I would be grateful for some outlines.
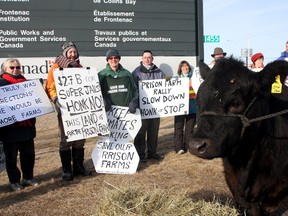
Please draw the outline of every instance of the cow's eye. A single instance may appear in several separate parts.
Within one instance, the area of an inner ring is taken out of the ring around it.
[[[234,100],[231,104],[229,110],[230,112],[235,113],[240,113],[244,111],[244,107],[242,102],[240,101],[242,100]]]
[[[237,100],[235,101],[233,101],[231,105],[231,106],[236,108],[237,107],[241,105],[241,102]]]

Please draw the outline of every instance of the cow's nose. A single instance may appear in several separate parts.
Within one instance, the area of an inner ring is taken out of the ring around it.
[[[207,146],[207,142],[205,141],[203,141],[196,146],[196,147],[199,153],[204,153],[206,149]]]

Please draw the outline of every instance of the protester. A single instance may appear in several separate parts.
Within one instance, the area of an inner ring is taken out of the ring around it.
[[[105,108],[107,112],[111,109],[111,105],[115,105],[129,107],[129,113],[136,113],[136,108],[140,108],[139,107],[138,91],[133,79],[131,73],[123,67],[120,63],[121,58],[120,54],[117,50],[113,49],[109,49],[106,54],[106,59],[107,63],[106,67],[98,73],[103,97],[105,102]]]
[[[227,54],[228,53],[224,52],[222,48],[218,47],[216,47],[211,55],[213,58],[212,62],[208,65],[211,70],[214,66],[217,60],[218,60],[225,57]],[[203,81],[203,80],[200,74],[199,67],[196,67],[193,72],[192,79],[193,84],[193,88],[196,94],[197,94],[198,88],[199,90],[200,85]]]
[[[139,131],[134,140],[134,144],[139,155],[140,159],[140,163],[146,163],[148,159],[152,159],[159,160],[164,159],[159,155],[157,153],[158,138],[158,134],[160,123],[160,118],[153,118],[149,119],[142,119],[142,125]],[[156,66],[153,62],[154,58],[152,52],[149,50],[145,50],[142,54],[142,60],[139,65],[132,73],[133,78],[138,88],[139,81],[146,80],[161,79],[166,78],[165,73]],[[147,146],[147,158],[146,155],[146,144]],[[147,143],[146,140],[146,135],[147,137]]]
[[[65,134],[61,115],[60,104],[59,105],[53,74],[55,69],[60,68],[79,68],[83,66],[80,63],[78,50],[73,42],[65,42],[62,46],[62,54],[56,57],[55,64],[51,66],[48,73],[48,77],[46,85],[46,90],[50,98],[54,103],[57,114],[58,123],[60,131],[60,146],[59,151],[62,164],[63,174],[62,179],[68,181],[73,180],[74,176],[80,175],[83,176],[88,176],[92,174],[91,171],[86,170],[83,164],[84,160],[84,147],[85,139],[75,141],[67,142]],[[73,172],[71,165],[71,158],[73,161]],[[72,153],[72,159],[71,156],[71,151]]]
[[[214,50],[213,54],[211,54],[211,57],[213,57],[213,60],[212,61],[208,66],[212,69],[216,62],[218,60],[225,57],[227,53],[223,51],[223,49],[219,47],[216,47]]]
[[[279,59],[276,60],[283,60],[288,61],[288,40],[286,43],[285,49],[287,49],[283,52],[281,52],[281,56],[277,58]]]
[[[3,148],[6,160],[6,169],[11,187],[13,191],[17,191],[21,189],[26,186],[36,186],[39,184],[34,180],[33,171],[34,173],[35,154],[34,139],[36,136],[36,126],[35,128],[36,118],[32,118],[27,120],[26,120],[9,125],[8,126],[0,127],[0,139],[3,144]],[[14,84],[26,81],[26,78],[22,74],[21,69],[21,65],[18,59],[11,58],[6,60],[3,64],[1,68],[4,72],[0,77],[0,86]],[[17,166],[17,160],[18,152],[20,153],[21,172]],[[22,171],[22,185],[20,184],[21,176]]]
[[[194,126],[196,125],[196,117],[197,109],[194,90],[192,86],[192,82],[191,78],[192,76],[192,72],[191,67],[187,61],[181,61],[178,67],[176,78],[185,78],[189,79],[189,113],[186,115],[179,115],[174,117],[174,138],[175,150],[177,154],[182,154],[186,153],[189,149],[189,141],[192,139]]]
[[[262,53],[257,53],[255,54],[251,57],[251,59],[252,63],[251,68],[252,71],[256,72],[260,72],[264,67],[264,57]]]

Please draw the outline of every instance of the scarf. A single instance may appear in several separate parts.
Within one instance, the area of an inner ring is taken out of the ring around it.
[[[26,78],[21,75],[14,75],[6,73],[5,72],[2,76],[2,78],[9,82],[9,83],[13,84],[26,81]]]
[[[56,57],[55,62],[56,63],[62,68],[80,67],[82,67],[81,63],[80,65],[80,61],[79,59],[75,60],[71,60],[62,55],[60,55]]]

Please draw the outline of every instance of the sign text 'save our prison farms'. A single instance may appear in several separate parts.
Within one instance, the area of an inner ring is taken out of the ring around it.
[[[81,63],[86,67],[95,67],[98,71],[105,67],[106,63],[105,55],[108,49],[112,48],[120,51],[122,57],[121,64],[131,72],[140,63],[143,50],[151,50],[156,57],[154,63],[168,73],[176,73],[179,62],[185,58],[194,68],[198,60],[203,58],[203,17],[202,0],[100,0],[88,0],[84,1],[74,0],[36,0],[0,0],[0,62],[12,56],[20,59],[26,78],[47,78],[47,73],[56,56],[61,54],[61,45],[66,41],[74,41],[79,51]]]

